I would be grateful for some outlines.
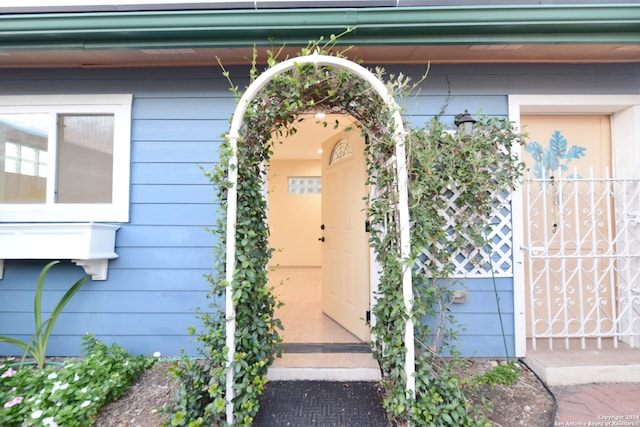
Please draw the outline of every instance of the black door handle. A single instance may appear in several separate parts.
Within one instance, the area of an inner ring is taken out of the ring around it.
[[[324,242],[325,241],[325,237],[324,236],[320,238],[318,238],[319,241]]]

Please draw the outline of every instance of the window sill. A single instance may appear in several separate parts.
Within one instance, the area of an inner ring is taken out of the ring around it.
[[[0,225],[0,280],[3,275],[5,259],[68,259],[80,266],[95,280],[106,280],[108,269],[108,260],[119,257],[115,252],[115,233],[120,227],[116,225],[88,223],[5,223]]]

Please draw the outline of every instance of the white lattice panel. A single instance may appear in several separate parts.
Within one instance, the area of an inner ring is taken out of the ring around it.
[[[472,220],[470,213],[461,210],[454,204],[459,195],[456,191],[449,190],[441,195],[446,204],[446,208],[440,211],[445,230],[452,230],[456,223],[462,222],[461,237],[468,241],[467,250],[454,252],[450,256],[456,267],[455,276],[464,278],[473,277],[513,277],[513,262],[512,219],[510,205],[510,195],[494,194],[494,202],[492,210],[492,225],[486,236],[489,244],[483,245],[477,245],[469,235],[464,230],[464,222],[468,223],[470,229]],[[428,251],[423,251],[424,259],[433,260]],[[448,231],[449,239],[454,239],[452,233]],[[418,261],[418,266],[422,265]]]

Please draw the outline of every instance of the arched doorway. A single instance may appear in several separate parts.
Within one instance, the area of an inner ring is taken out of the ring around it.
[[[279,300],[285,304],[275,312],[285,328],[282,333],[285,352],[291,351],[312,353],[316,350],[365,351],[370,340],[370,332],[366,319],[371,306],[369,233],[367,229],[366,199],[368,186],[366,177],[365,140],[358,123],[348,114],[301,114],[297,120],[295,134],[284,137],[276,136],[268,168],[267,181],[269,244],[275,250],[269,262],[269,283]],[[361,347],[346,344],[366,344]]]
[[[389,153],[389,160],[396,165],[397,202],[398,254],[401,259],[408,259],[410,255],[409,219],[404,138],[405,134],[403,122],[398,108],[383,82],[371,72],[359,65],[343,58],[315,54],[307,56],[290,59],[274,66],[258,77],[250,86],[241,98],[235,111],[227,138],[230,150],[228,160],[228,184],[226,196],[227,213],[226,234],[226,281],[234,291],[234,279],[237,267],[236,248],[237,243],[236,226],[237,222],[252,220],[246,216],[252,212],[238,209],[238,171],[244,167],[238,160],[239,143],[245,144],[243,148],[249,150],[266,143],[264,135],[250,141],[241,137],[241,130],[247,118],[260,123],[259,108],[270,108],[274,107],[270,99],[263,99],[258,103],[251,104],[262,90],[275,76],[294,70],[289,80],[291,87],[296,87],[297,78],[295,74],[303,65],[310,72],[324,66],[329,71],[337,69],[346,71],[356,79],[366,83],[367,97],[378,96],[385,106],[389,122],[381,123],[374,122],[361,124],[370,129],[380,137],[393,142],[394,149]],[[227,367],[231,367],[236,356],[236,310],[234,294],[227,289],[226,296],[226,345],[228,350]],[[413,323],[409,315],[404,328],[406,389],[414,394],[415,386],[414,372],[415,366],[413,339]],[[403,268],[401,275],[404,309],[409,314],[412,310],[412,293],[411,272],[409,268]],[[234,369],[227,369],[226,393],[227,409],[227,421],[233,425]],[[274,108],[285,108],[295,114],[305,112],[311,108],[312,103],[295,104],[285,103]],[[342,108],[357,110],[357,100],[353,98],[350,102],[340,104]],[[338,100],[333,89],[326,93],[329,100],[326,105],[331,106],[331,100]],[[376,274],[369,277],[375,290]],[[381,270],[373,264],[372,268],[376,273]],[[291,114],[286,120],[291,122],[295,119]],[[330,85],[335,82],[327,81],[324,85]],[[242,260],[240,265],[250,261]]]

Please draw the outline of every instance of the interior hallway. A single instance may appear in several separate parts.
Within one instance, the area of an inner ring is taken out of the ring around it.
[[[284,328],[284,343],[360,343],[361,341],[323,313],[321,307],[321,267],[279,267],[269,272],[269,281],[274,290],[274,294],[286,304],[277,310],[275,315],[282,321]]]
[[[381,379],[380,369],[370,350],[362,353],[363,347],[356,352],[352,349],[336,349],[336,345],[352,346],[356,344],[362,344],[360,340],[321,312],[321,267],[281,267],[269,273],[270,285],[274,287],[274,294],[286,304],[276,311],[276,317],[280,318],[284,327],[283,333],[285,352],[269,369],[268,377],[271,381],[292,380],[355,381],[377,381]],[[304,344],[324,344],[323,349],[316,346],[307,346]],[[361,345],[368,348],[366,344]]]

